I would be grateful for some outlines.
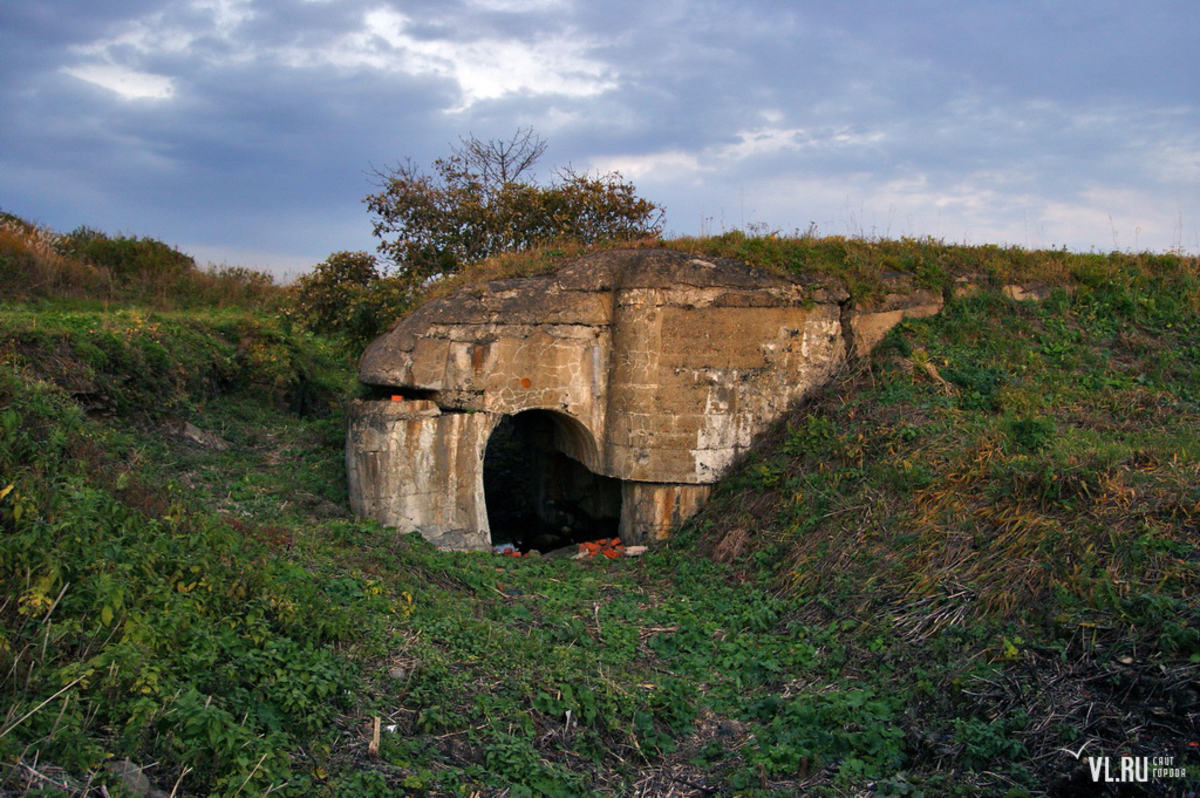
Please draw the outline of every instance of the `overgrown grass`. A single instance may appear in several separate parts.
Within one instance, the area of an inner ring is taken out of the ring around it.
[[[1115,281],[1119,283],[1191,276],[1191,286],[1200,270],[1200,259],[1166,254],[1113,252],[1106,254],[1068,252],[1064,250],[1038,250],[990,245],[957,245],[930,238],[874,239],[808,235],[786,236],[749,236],[737,230],[719,236],[700,238],[679,238],[664,243],[671,248],[733,258],[782,273],[828,276],[842,281],[853,299],[864,303],[880,297],[888,287],[884,277],[889,274],[908,275],[916,286],[938,290],[951,290],[960,278],[995,289],[1010,285],[1034,285],[1046,287],[1097,286]]]
[[[341,353],[324,340],[290,330],[287,324],[264,314],[234,310],[179,314],[132,309],[57,312],[17,305],[0,314],[0,354],[12,367],[25,368],[58,386],[91,411],[127,414],[138,412],[154,414],[188,409],[214,396],[240,391],[266,396],[267,401],[301,408],[328,401],[344,392],[350,379]]]
[[[904,322],[873,357],[792,416],[721,487],[690,533],[677,541],[744,569],[754,579],[773,571],[774,584],[807,608],[801,616],[815,624],[853,623],[850,660],[867,669],[881,653],[936,741],[969,769],[1000,768],[1015,783],[1069,791],[1071,761],[1055,761],[1054,751],[1076,739],[1098,741],[1106,750],[1168,755],[1195,763],[1195,688],[1200,671],[1200,449],[1200,284],[1192,270],[1155,262],[1143,270],[1124,263],[1105,280],[1091,279],[1040,304],[1016,302],[993,290],[951,303],[940,316]],[[988,742],[970,729],[977,720],[992,723]],[[931,661],[944,670],[934,679],[922,665]],[[922,697],[922,681],[935,688]]]
[[[634,560],[583,562],[448,553],[347,516],[339,398],[351,390],[353,364],[338,347],[265,313],[102,308],[58,301],[0,307],[0,795],[119,792],[107,762],[138,762],[163,791],[184,795],[392,796],[799,795],[953,796],[1090,794],[1086,766],[1062,751],[1092,740],[1088,754],[1171,756],[1194,767],[1200,662],[1196,584],[1200,471],[1200,331],[1195,261],[1144,256],[1072,256],[944,246],[930,242],[760,241],[731,235],[694,245],[713,256],[756,257],[763,266],[827,272],[867,298],[887,270],[935,288],[969,273],[984,289],[950,303],[941,316],[904,323],[875,356],[785,422],[719,488],[707,510],[667,548]],[[998,287],[1036,279],[1059,289],[1041,305],[1010,301]],[[576,254],[551,250],[505,269],[543,268]],[[1146,795],[1186,788],[1186,779],[1148,784]],[[187,439],[185,421],[207,434]]]
[[[1170,537],[1169,548],[1194,542],[1200,445],[1194,433],[1200,415],[1199,280],[1186,273],[1080,288],[1073,297],[1061,291],[1042,304],[1016,302],[992,292],[953,302],[940,316],[905,322],[866,365],[817,402],[803,408],[776,434],[777,446],[761,450],[723,488],[737,492],[752,488],[772,506],[771,526],[797,561],[793,579],[798,589],[827,590],[831,579],[856,580],[846,568],[872,571],[864,594],[882,598],[887,565],[895,565],[900,593],[929,592],[943,572],[974,585],[978,609],[1010,619],[1066,588],[1082,593],[1098,574],[1080,564],[1112,557],[1112,579],[1136,593],[1139,577],[1121,566],[1143,573],[1144,557],[1114,556],[1115,536]],[[861,556],[884,529],[903,530],[905,558],[881,564]],[[1186,558],[1157,565],[1143,588],[1183,589],[1192,576]],[[827,545],[826,535],[861,547]],[[854,561],[826,561],[842,551]]]
[[[133,305],[161,310],[208,307],[254,307],[261,310],[280,307],[289,294],[268,274],[232,265],[200,269],[191,257],[156,239],[107,234],[84,227],[67,234],[58,233],[7,213],[0,212],[0,291],[9,301],[39,301],[44,305],[96,309],[117,305]]]
[[[840,282],[857,302],[867,303],[881,298],[889,290],[888,275],[907,275],[915,286],[949,292],[966,279],[973,286],[1000,288],[1010,285],[1033,285],[1045,288],[1083,286],[1095,287],[1115,281],[1127,283],[1200,274],[1200,259],[1166,254],[1113,252],[1106,254],[1068,252],[1064,250],[1029,250],[1017,247],[955,245],[928,238],[876,239],[807,235],[749,235],[737,230],[716,236],[622,241],[584,248],[570,241],[514,253],[505,253],[467,267],[458,274],[430,285],[420,300],[427,301],[465,287],[490,280],[551,273],[586,254],[605,248],[662,248],[742,261],[781,274],[814,276]]]

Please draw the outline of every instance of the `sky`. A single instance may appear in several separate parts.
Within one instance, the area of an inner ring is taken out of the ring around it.
[[[665,209],[668,235],[713,234],[735,229],[891,238],[929,237],[952,243],[1071,249],[1200,253],[1200,58],[1194,54],[1200,3],[1186,0],[576,0],[3,0],[0,20],[0,209],[64,233],[82,225],[111,233],[159,238],[208,264],[245,266],[294,277],[338,251],[374,250],[372,219],[362,199],[376,190],[374,174],[408,158],[426,166],[465,137],[504,139],[529,126],[549,144],[537,176],[547,181],[556,165],[620,175]]]

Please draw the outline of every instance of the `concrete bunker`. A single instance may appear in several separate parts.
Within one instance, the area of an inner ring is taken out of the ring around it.
[[[621,483],[616,479],[592,472],[585,463],[598,463],[597,447],[589,432],[574,420],[558,412],[534,409],[503,417],[489,436],[483,461],[484,495],[492,545],[509,544],[522,551],[548,551],[578,542],[617,536],[620,529]]]
[[[492,545],[492,527],[512,523],[575,532],[580,519],[617,533],[629,545],[660,541],[702,505],[715,481],[794,403],[822,387],[853,351],[865,352],[902,317],[938,312],[942,296],[898,281],[894,292],[869,309],[852,307],[843,288],[810,278],[776,275],[733,260],[704,258],[658,248],[592,253],[548,275],[498,280],[467,288],[421,306],[368,346],[359,363],[361,381],[389,399],[356,401],[350,409],[346,452],[352,510],[405,533],[418,532],[443,548],[486,549]],[[514,438],[529,460],[514,473],[488,477],[490,443]],[[511,508],[496,500],[506,491],[522,491],[526,504]]]

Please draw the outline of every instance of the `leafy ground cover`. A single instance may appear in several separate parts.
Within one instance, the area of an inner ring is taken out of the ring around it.
[[[178,795],[479,796],[1096,795],[1086,762],[1067,753],[1168,757],[1195,769],[1200,707],[1200,638],[1196,596],[1200,507],[1200,331],[1195,263],[1180,259],[1106,258],[1044,278],[1061,289],[1043,304],[1019,303],[986,288],[931,319],[906,322],[877,353],[787,420],[720,486],[708,508],[670,546],[636,559],[577,561],[448,553],[347,516],[339,400],[352,390],[350,357],[268,313],[6,306],[0,321],[0,795],[119,794],[113,763],[138,762],[161,790]],[[1100,786],[1113,795],[1183,794],[1196,786],[1194,777]],[[939,281],[958,273],[945,247]]]
[[[1045,303],[1017,302],[987,290],[952,303],[937,317],[904,323],[867,364],[845,375],[818,400],[798,410],[720,489],[690,539],[700,552],[747,570],[755,579],[772,570],[811,624],[852,624],[846,638],[851,673],[892,672],[918,735],[910,762],[918,772],[954,763],[976,773],[963,779],[997,790],[1007,782],[1056,794],[1088,794],[1097,787],[1069,751],[1086,742],[1107,753],[1169,757],[1196,764],[1200,653],[1196,548],[1200,526],[1200,332],[1195,271],[1115,270],[1059,289]],[[1122,794],[1168,794],[1182,784],[1124,787]]]

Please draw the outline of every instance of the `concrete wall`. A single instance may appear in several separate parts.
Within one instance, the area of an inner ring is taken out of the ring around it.
[[[620,528],[619,537],[628,545],[651,545],[666,540],[674,530],[701,508],[711,492],[711,485],[670,484],[627,481],[623,484]]]
[[[483,490],[483,458],[488,436],[500,417],[488,414],[444,413],[431,401],[376,402],[355,401],[350,409],[347,436],[347,462],[350,499],[353,512],[405,532],[418,532],[441,547],[453,549],[484,549],[490,547],[490,533]]]
[[[612,368],[603,448],[606,473],[627,480],[663,483],[707,484],[713,482],[782,410],[826,381],[847,356],[839,322],[840,306],[825,291],[813,299],[801,285],[784,289],[672,286],[626,288],[617,294],[613,326]]]
[[[597,474],[622,480],[621,537],[630,543],[658,541],[699,508],[712,485],[791,404],[821,388],[854,351],[866,352],[902,317],[938,312],[942,298],[895,280],[887,297],[873,308],[850,307],[841,287],[777,276],[735,261],[702,259],[664,249],[594,253],[552,275],[487,283],[426,304],[368,347],[360,363],[361,381],[400,395],[420,396],[423,401],[358,403],[352,408],[346,457],[355,512],[453,548],[483,548],[490,542],[481,471],[487,438],[501,417],[536,408],[557,414],[556,448]]]

